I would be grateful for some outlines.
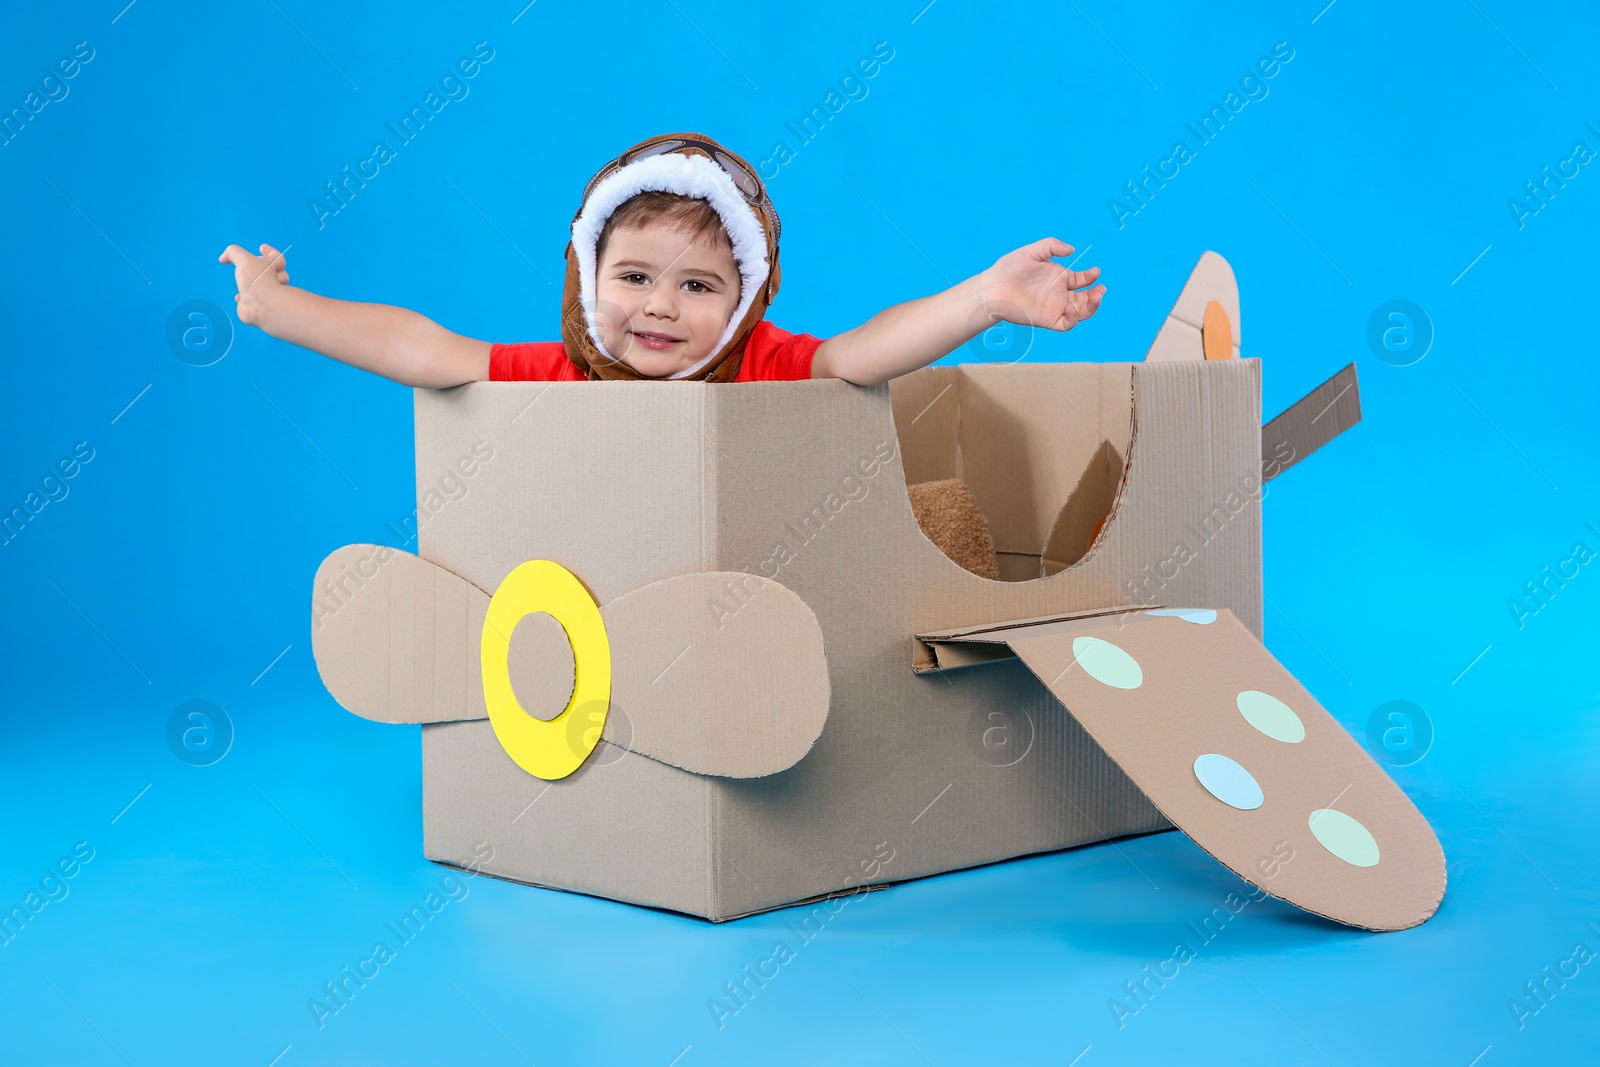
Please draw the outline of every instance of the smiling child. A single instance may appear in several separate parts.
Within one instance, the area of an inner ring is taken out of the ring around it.
[[[682,133],[650,138],[610,162],[590,181],[570,231],[560,341],[498,344],[457,335],[407,308],[326,298],[290,285],[284,255],[264,243],[259,256],[230,244],[218,259],[234,267],[239,319],[279,338],[413,387],[438,389],[484,380],[683,379],[728,382],[836,377],[868,387],[928,365],[1001,320],[1064,331],[1096,313],[1105,291],[1096,266],[1077,272],[1053,262],[1074,248],[1049,237],[1004,255],[986,270],[934,295],[890,307],[855,328],[826,339],[781,330],[764,318],[779,288],[779,219],[758,175],[744,160],[702,134]]]

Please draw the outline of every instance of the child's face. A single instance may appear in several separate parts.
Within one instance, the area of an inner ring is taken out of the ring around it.
[[[725,244],[696,241],[670,223],[652,222],[642,227],[614,230],[608,237],[597,271],[597,328],[606,350],[645,376],[664,377],[690,367],[714,352],[740,299],[740,275],[730,249]]]

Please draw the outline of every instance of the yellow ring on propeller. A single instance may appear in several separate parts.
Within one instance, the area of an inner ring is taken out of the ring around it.
[[[599,741],[609,709],[612,675],[609,642],[597,603],[574,574],[548,559],[521,563],[505,578],[491,598],[482,629],[480,655],[483,690],[490,721],[499,742],[510,757],[527,772],[546,781],[564,778],[581,766]],[[576,670],[573,696],[561,714],[546,722],[527,714],[515,697],[509,673],[510,637],[521,619],[534,612],[547,612],[561,624],[571,645]],[[580,717],[574,708],[588,708]]]

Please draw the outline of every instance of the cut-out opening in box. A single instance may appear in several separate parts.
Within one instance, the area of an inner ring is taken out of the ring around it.
[[[907,485],[949,479],[961,481],[979,508],[993,538],[1001,582],[1025,582],[1050,576],[1082,560],[1100,535],[1112,525],[1122,486],[1132,471],[1132,445],[1135,420],[1131,364],[1079,364],[1030,365],[966,365],[929,367],[889,383]]]

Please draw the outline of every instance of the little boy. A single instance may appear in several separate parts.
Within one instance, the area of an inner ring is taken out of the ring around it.
[[[867,387],[927,365],[1001,320],[1064,331],[1096,313],[1104,293],[1097,266],[1077,272],[1052,262],[1074,249],[1051,237],[1004,255],[992,267],[938,294],[887,308],[860,326],[825,340],[778,329],[763,318],[778,289],[778,217],[756,172],[745,161],[703,135],[684,133],[651,138],[609,163],[588,184],[568,245],[561,342],[494,344],[457,335],[414,312],[393,306],[328,299],[291,286],[283,254],[263,243],[259,257],[231,244],[218,259],[235,267],[239,319],[280,338],[412,387],[439,389],[481,380],[688,379],[726,382],[836,377]]]

